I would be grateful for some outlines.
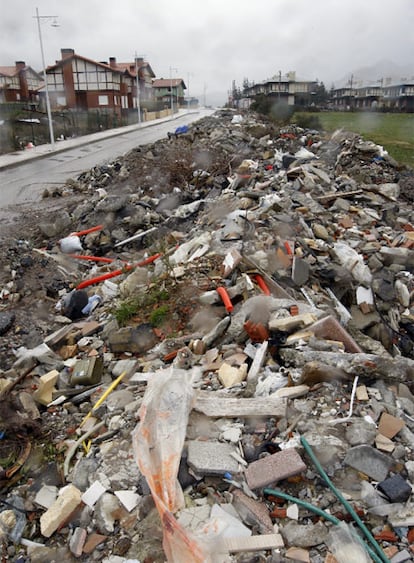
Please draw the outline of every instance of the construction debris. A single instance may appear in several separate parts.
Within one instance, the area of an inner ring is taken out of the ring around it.
[[[411,497],[414,480],[414,213],[414,173],[395,162],[380,146],[342,130],[330,136],[293,125],[279,128],[254,114],[239,115],[223,110],[154,144],[138,148],[111,163],[87,171],[60,189],[63,213],[55,221],[49,215],[19,230],[27,239],[7,233],[0,275],[0,401],[0,534],[4,559],[20,563],[42,561],[163,562],[350,561],[356,552],[361,561],[409,561],[414,557],[414,504]]]

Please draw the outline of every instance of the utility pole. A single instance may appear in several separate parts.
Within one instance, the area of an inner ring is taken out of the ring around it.
[[[353,81],[354,77],[352,73],[349,81],[350,87],[350,106],[352,109],[353,103]]]
[[[41,26],[40,19],[53,19],[52,27],[60,27],[56,20],[58,16],[40,16],[38,8],[36,8],[36,16],[32,16],[37,19],[38,30],[39,40],[41,52],[43,71],[44,78],[45,82],[46,104],[47,113],[50,139],[52,150],[54,149],[55,143],[53,125],[50,101],[47,78],[43,44],[41,30]]]

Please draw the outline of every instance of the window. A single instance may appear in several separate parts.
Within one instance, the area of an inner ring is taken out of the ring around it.
[[[109,100],[107,95],[99,95],[98,97],[98,101],[99,105],[106,106],[109,104]]]

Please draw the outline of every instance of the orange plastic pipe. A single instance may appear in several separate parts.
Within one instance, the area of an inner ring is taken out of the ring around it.
[[[98,225],[87,229],[76,232],[71,233],[70,237],[71,236],[78,236],[78,237],[89,234],[89,233],[101,230],[103,227],[103,225]]]
[[[140,267],[151,263],[161,256],[161,253],[156,253],[158,254],[153,255],[134,265],[126,264],[124,268],[113,271],[82,282],[78,285],[76,289],[83,289],[90,286],[112,278],[122,274],[126,271],[130,270],[136,267]]]
[[[268,287],[263,278],[260,274],[256,274],[255,273],[254,278],[258,285],[265,295],[271,296],[271,293]]]
[[[227,311],[227,312],[231,313],[232,312],[234,308],[230,298],[227,291],[224,287],[220,286],[221,287],[216,288],[217,293],[219,294]]]

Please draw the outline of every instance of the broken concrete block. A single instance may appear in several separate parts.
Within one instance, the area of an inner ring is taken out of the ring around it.
[[[311,547],[323,543],[326,539],[328,535],[328,528],[321,522],[317,522],[314,526],[313,524],[301,525],[294,521],[290,521],[281,529],[281,533],[287,545],[300,547],[303,548]]]
[[[188,464],[195,473],[199,475],[222,475],[226,472],[237,473],[239,467],[237,461],[232,457],[231,453],[237,453],[237,449],[232,444],[209,441],[203,441],[193,440],[188,442],[188,456],[187,460]]]
[[[306,284],[309,278],[309,274],[310,270],[309,264],[304,259],[295,256],[293,260],[292,269],[292,281],[299,287]]]
[[[155,334],[150,324],[146,323],[133,327],[124,327],[110,333],[108,337],[108,341],[112,352],[117,353],[122,352],[130,352],[139,354],[147,351],[158,343],[158,339]]]
[[[245,474],[246,479],[248,486],[252,489],[263,487],[295,475],[297,475],[306,470],[306,465],[294,448],[289,448],[284,450],[262,458],[249,464]]]
[[[208,392],[199,391],[196,398],[194,409],[208,416],[217,418],[222,417],[232,418],[241,417],[251,417],[272,416],[278,418],[282,418],[286,416],[287,402],[286,398],[268,397],[242,398],[236,398],[217,396]]]
[[[53,370],[40,377],[38,389],[33,394],[35,400],[41,404],[47,406],[53,399],[53,393],[55,390],[55,385],[57,381],[59,374],[58,370]]]
[[[269,330],[274,330],[287,331],[287,332],[291,331],[311,325],[316,321],[317,317],[310,313],[302,313],[304,314],[280,318],[270,318],[269,323]]]
[[[58,497],[48,510],[40,517],[40,523],[42,536],[49,537],[63,524],[79,505],[81,502],[81,492],[74,485],[70,484],[62,489],[61,490]]]
[[[365,474],[377,481],[381,481],[386,478],[390,469],[394,465],[394,460],[388,456],[367,445],[359,445],[349,449],[344,459],[344,463]]]

